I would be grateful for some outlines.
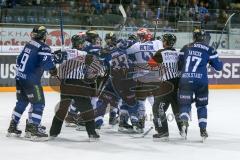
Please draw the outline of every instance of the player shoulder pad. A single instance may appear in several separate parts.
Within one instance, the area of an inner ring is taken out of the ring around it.
[[[191,43],[184,45],[180,51],[180,52],[184,52],[186,49],[192,46],[192,43]]]
[[[41,44],[41,43],[34,40],[32,40],[28,43],[37,48],[39,48],[44,44]]]

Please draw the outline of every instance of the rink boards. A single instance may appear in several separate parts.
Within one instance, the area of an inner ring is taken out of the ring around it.
[[[219,50],[220,57],[224,64],[223,69],[223,70],[219,72],[213,71],[215,70],[210,67],[208,68],[209,88],[212,89],[240,89],[240,50]],[[15,63],[17,54],[15,53],[0,53],[0,92],[4,92],[15,91]],[[45,91],[53,91],[56,90],[49,86],[48,82],[49,80],[50,75],[46,72],[45,72],[42,79],[42,83]]]

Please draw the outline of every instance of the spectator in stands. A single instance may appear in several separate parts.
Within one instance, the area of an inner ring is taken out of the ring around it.
[[[179,19],[181,11],[181,9],[178,3],[178,0],[170,0],[167,6],[166,13],[165,12],[167,20],[171,23],[177,22]]]
[[[193,21],[199,20],[198,19],[198,0],[191,0],[189,4],[189,8],[188,6],[189,10],[189,17],[191,17]]]
[[[202,27],[203,29],[208,20],[209,16],[208,10],[209,9],[205,8],[204,3],[204,1],[202,1],[201,0],[200,5],[198,9],[199,15],[199,19],[201,23]]]
[[[225,10],[220,10],[219,15],[217,19],[217,29],[218,29],[222,30],[228,18],[228,15]]]
[[[131,6],[132,5],[128,5],[128,7],[127,5],[125,10],[126,10],[127,17],[132,17],[132,15],[133,11],[132,13],[133,10]]]
[[[174,29],[169,25],[169,21],[167,20],[163,23],[165,23],[163,28],[163,32],[174,32]]]
[[[6,0],[5,3],[7,8],[14,8],[16,5],[16,1],[14,0]]]
[[[83,5],[83,13],[90,13],[90,3],[89,2],[85,2]]]
[[[91,0],[91,5],[95,8],[94,12],[97,14],[100,14],[102,9],[102,7],[100,1],[101,0]]]

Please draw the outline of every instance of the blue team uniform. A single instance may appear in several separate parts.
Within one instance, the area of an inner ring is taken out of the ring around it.
[[[41,84],[41,78],[44,72],[55,68],[53,61],[50,47],[44,43],[40,41],[31,40],[28,44],[26,44],[24,48],[20,54],[17,58],[16,65],[16,78],[17,100],[16,105],[14,109],[12,117],[15,122],[18,123],[20,119],[28,104],[31,103],[31,106],[29,114],[29,122],[39,125],[41,123],[41,119],[43,111],[45,105],[45,101],[43,91]]]
[[[179,67],[181,71],[181,75],[179,87],[179,97],[178,95],[180,106],[180,118],[185,121],[188,121],[190,118],[191,105],[195,100],[197,109],[199,124],[199,128],[206,128],[207,122],[207,110],[206,106],[208,105],[208,84],[207,69],[207,65],[210,64],[214,69],[218,71],[222,70],[223,65],[221,61],[218,59],[218,55],[215,49],[203,43],[199,42],[195,42],[187,45],[182,48],[180,52],[179,63]]]

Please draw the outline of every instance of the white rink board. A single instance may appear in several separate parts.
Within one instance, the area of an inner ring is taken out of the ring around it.
[[[8,126],[12,110],[15,104],[15,93],[0,93],[0,100],[1,104],[0,111],[0,156],[1,160],[65,160],[74,160],[78,159],[83,160],[161,160],[227,160],[236,160],[240,159],[240,129],[239,125],[240,119],[240,104],[239,100],[240,90],[210,90],[209,119],[208,129],[209,137],[205,144],[200,143],[200,138],[196,115],[196,110],[193,106],[193,120],[190,124],[188,140],[184,141],[180,139],[175,122],[169,122],[170,136],[170,142],[153,142],[152,137],[153,131],[143,139],[134,139],[128,135],[124,134],[120,134],[113,129],[103,129],[101,132],[101,140],[98,142],[87,142],[87,134],[84,132],[78,132],[71,128],[67,128],[63,127],[61,135],[58,140],[45,142],[33,142],[4,137]],[[59,95],[56,93],[46,93],[46,106],[43,117],[43,123],[49,130],[54,111],[54,105],[59,101]],[[20,129],[24,130],[24,123],[26,118],[27,112],[25,112],[19,127]],[[147,102],[147,113],[150,114],[151,108]],[[152,121],[147,121],[147,128],[152,125]]]

